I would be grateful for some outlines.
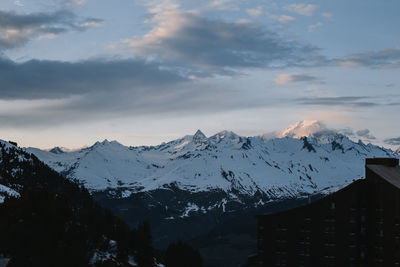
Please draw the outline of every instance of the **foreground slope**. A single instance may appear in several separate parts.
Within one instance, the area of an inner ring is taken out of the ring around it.
[[[34,156],[23,151],[14,144],[0,140],[0,260],[11,266],[137,266],[134,260],[139,263],[146,261],[155,262],[152,254],[151,241],[147,237],[149,231],[142,227],[131,231],[125,222],[94,202],[87,190],[72,182],[50,168]],[[150,266],[145,264],[139,266]]]

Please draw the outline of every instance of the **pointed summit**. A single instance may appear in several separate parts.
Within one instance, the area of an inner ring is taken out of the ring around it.
[[[111,142],[107,139],[104,139],[101,143],[101,144],[106,145],[110,143]]]
[[[55,147],[50,150],[48,151],[51,153],[56,154],[60,154],[64,153],[63,149],[59,147]]]
[[[207,139],[207,138],[201,130],[197,130],[194,136],[193,135],[193,140],[195,141],[199,141]]]

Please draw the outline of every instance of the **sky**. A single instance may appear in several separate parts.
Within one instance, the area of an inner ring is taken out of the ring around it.
[[[106,0],[1,0],[0,5],[0,139],[17,141],[19,145],[46,148],[57,146],[75,148],[90,145],[99,140],[117,140],[126,145],[154,145],[202,130],[208,136],[223,130],[230,130],[247,137],[282,130],[294,123],[304,120],[319,120],[332,129],[345,130],[355,138],[392,148],[400,147],[400,125],[398,116],[400,111],[400,37],[398,33],[400,2],[396,0],[311,1],[233,0],[182,1]]]

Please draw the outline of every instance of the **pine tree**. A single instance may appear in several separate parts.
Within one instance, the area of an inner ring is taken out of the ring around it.
[[[201,256],[199,252],[191,247],[189,244],[179,241],[178,243],[174,243],[169,245],[166,252],[165,257],[165,267],[185,267],[189,266],[194,267],[203,267]]]

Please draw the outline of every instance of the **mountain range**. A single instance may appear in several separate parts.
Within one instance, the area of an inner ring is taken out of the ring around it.
[[[398,153],[386,148],[354,140],[340,132],[331,130],[318,121],[304,121],[295,124],[281,132],[272,135],[263,135],[250,137],[240,136],[230,131],[223,131],[208,137],[199,130],[194,134],[155,146],[125,146],[115,141],[107,141],[97,142],[91,146],[73,151],[57,147],[50,150],[42,150],[35,148],[26,148],[25,151],[33,154],[63,176],[86,187],[95,199],[103,206],[124,217],[131,226],[135,227],[145,219],[152,225],[153,241],[156,247],[163,248],[171,242],[179,240],[187,241],[200,250],[208,266],[231,266],[244,263],[248,255],[255,251],[256,243],[256,225],[255,214],[267,213],[305,204],[308,195],[315,199],[340,189],[355,180],[363,178],[365,158],[382,157],[399,157]],[[220,256],[225,253],[229,260],[222,261]]]
[[[366,157],[392,157],[396,155],[392,150],[361,142],[354,142],[343,134],[321,128],[318,121],[302,122],[290,127],[281,133],[280,138],[267,139],[263,136],[243,137],[229,131],[223,131],[207,138],[199,129],[195,134],[155,146],[127,147],[115,141],[104,140],[84,149],[69,152],[57,147],[47,151],[28,147],[26,151],[34,154],[53,169],[70,179],[77,181],[93,192],[119,190],[122,194],[118,197],[127,197],[132,194],[174,187],[190,192],[201,192],[219,190],[228,193],[233,197],[238,194],[251,196],[259,193],[271,199],[276,199],[317,193],[326,190],[335,190],[363,176],[363,162]]]

